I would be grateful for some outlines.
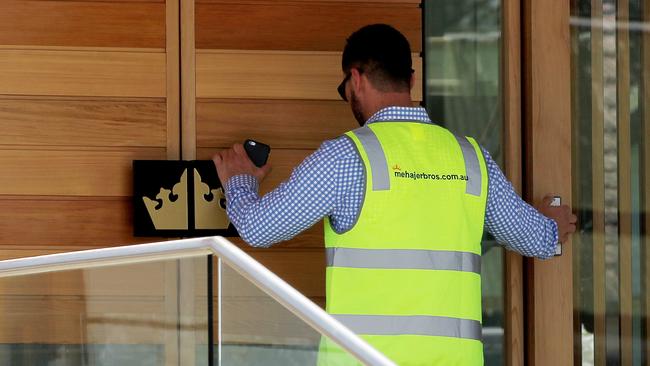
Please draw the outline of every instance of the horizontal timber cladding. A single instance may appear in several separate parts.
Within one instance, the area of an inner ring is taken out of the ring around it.
[[[8,49],[0,46],[0,94],[11,95],[89,96],[124,97],[166,97],[166,87],[165,53],[161,51],[141,52],[121,50],[117,51],[51,49]]]
[[[144,48],[165,48],[165,1],[150,2],[144,1],[123,2],[117,1],[101,1],[94,2],[70,1],[2,0],[0,4],[0,45],[49,46],[133,47]]]
[[[196,0],[197,5],[205,3],[210,4],[248,4],[267,5],[270,3],[280,2],[290,4],[302,4],[325,3],[331,3],[335,5],[340,5],[359,4],[364,6],[380,4],[384,5],[389,4],[394,4],[401,7],[404,4],[412,4],[419,5],[422,0],[343,0]],[[87,1],[102,1],[100,0],[84,0]],[[123,0],[126,1],[140,1],[138,0]]]
[[[82,146],[166,147],[166,108],[164,100],[82,100],[43,98],[8,99],[0,97],[0,121],[2,121],[2,134],[0,134],[0,145],[69,146]]]
[[[18,248],[22,246],[42,246],[47,245],[52,247],[63,246],[67,248],[93,246],[97,247],[130,244],[141,242],[150,242],[156,238],[133,238],[132,233],[132,206],[131,199],[126,197],[110,198],[90,197],[86,198],[66,197],[12,196],[14,197],[0,196],[0,245]],[[26,230],[26,225],[33,229]],[[1,251],[6,254],[6,250]]]
[[[246,139],[250,138],[267,143],[274,148],[317,149],[323,141],[334,138],[358,126],[347,103],[340,101],[258,100],[201,99],[197,101],[197,147],[228,147],[237,141],[242,142]]]
[[[101,196],[129,196],[132,192],[132,159],[165,159],[166,153],[165,148],[143,148],[87,149],[77,148],[73,150],[48,148],[34,148],[30,149],[14,148],[0,146],[0,164],[3,168],[3,173],[0,177],[1,194],[10,195]]]
[[[273,99],[320,100],[341,100],[336,90],[343,77],[341,69],[341,52],[242,51],[222,50],[198,50],[196,56],[196,98]],[[412,55],[416,80],[412,92],[412,99],[418,101],[422,100],[421,79],[422,62],[420,56]]]
[[[113,198],[89,197],[21,196],[0,196],[0,246],[10,248],[47,246],[52,248],[65,246],[66,250],[83,249],[90,246],[99,247],[121,245],[157,241],[162,239],[145,237],[133,238],[132,233],[132,199],[125,197]],[[313,247],[322,247],[323,224],[319,223],[291,240],[279,245],[280,248]],[[252,249],[239,238],[229,238],[241,248],[247,250]],[[5,255],[19,255],[20,251],[3,250],[0,251]],[[22,256],[43,254],[37,251],[26,253]],[[25,230],[25,224],[34,229]]]
[[[104,267],[87,270],[76,270],[32,275],[0,279],[0,288],[2,292],[1,296],[25,296],[48,295],[73,296],[164,296],[164,262],[149,262],[136,264]],[[325,255],[323,248],[309,248],[276,250],[272,249],[245,249],[253,257],[300,291],[306,296],[318,297],[324,289]],[[23,249],[7,249],[4,245],[0,259],[5,259],[58,253],[63,250]],[[225,288],[233,290],[228,294],[224,293],[223,296],[248,296],[259,293],[250,283],[239,292],[235,293],[232,285],[224,283]],[[205,295],[201,286],[204,279],[199,275],[205,269],[197,267],[197,294]],[[238,283],[242,282],[231,270],[230,277]],[[129,282],[129,286],[124,286],[125,282]]]
[[[361,2],[329,2],[325,1],[299,2],[276,1],[250,2],[200,2],[196,3],[196,49],[282,50],[301,51],[342,51],[346,39],[351,33],[365,25],[376,23],[387,23],[399,29],[409,40],[413,52],[419,53],[421,49],[421,11],[418,4],[410,3],[379,3],[371,5]]]

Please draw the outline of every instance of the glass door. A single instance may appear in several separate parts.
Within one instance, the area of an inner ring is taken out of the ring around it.
[[[445,127],[457,134],[471,136],[490,152],[495,161],[503,167],[504,159],[504,143],[503,139],[504,121],[502,90],[502,1],[463,0],[453,1],[432,0],[424,2],[424,90],[424,103],[433,122]],[[482,273],[483,335],[485,364],[490,365],[504,365],[506,361],[504,305],[505,299],[504,272],[504,250],[492,237],[486,236],[483,241]]]
[[[644,365],[648,363],[648,265],[650,261],[648,230],[650,226],[650,111],[650,80],[650,2],[641,0],[573,0],[572,5],[571,27],[572,31],[573,147],[573,176],[574,206],[579,215],[580,229],[574,239],[574,356],[576,365]]]

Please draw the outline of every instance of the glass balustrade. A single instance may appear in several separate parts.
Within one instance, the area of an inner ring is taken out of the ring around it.
[[[215,297],[215,306],[218,316],[215,326],[216,334],[216,365],[239,365],[290,366],[317,365],[318,359],[354,359],[334,347],[327,347],[332,342],[328,339],[321,339],[321,334],[303,321],[267,294],[262,291],[226,264],[217,260],[215,274],[220,290]]]
[[[335,361],[344,360],[362,364],[322,333],[343,339],[356,354],[372,353],[367,364],[392,365],[388,360],[362,341],[310,301],[235,246],[222,238],[170,242],[171,248],[164,243],[73,253],[0,262],[0,365],[93,366],[116,365],[124,366],[163,365],[263,365],[267,366],[316,365],[322,360]]]

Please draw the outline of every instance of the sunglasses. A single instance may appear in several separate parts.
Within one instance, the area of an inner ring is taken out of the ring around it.
[[[352,73],[348,72],[343,80],[339,85],[337,88],[338,93],[343,101],[348,102],[345,91],[346,85],[351,76],[351,74]]]
[[[351,72],[348,72],[343,80],[339,85],[337,88],[338,93],[343,101],[348,102],[345,91],[346,84],[350,78],[351,76]],[[358,68],[359,73],[363,73],[362,69]],[[415,70],[411,69],[411,73],[414,73]]]

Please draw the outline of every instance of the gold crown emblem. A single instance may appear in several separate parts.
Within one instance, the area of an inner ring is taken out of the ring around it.
[[[187,169],[185,169],[182,174],[178,183],[174,184],[171,190],[161,187],[159,192],[154,200],[144,196],[142,198],[155,227],[158,230],[188,230],[188,196]]]
[[[195,218],[195,229],[227,229],[230,223],[226,213],[225,204],[225,196],[222,188],[216,189],[210,189],[209,185],[203,182],[198,170],[194,169],[194,196]]]
[[[399,165],[397,164],[396,164],[391,168],[396,171],[401,171],[401,169]]]

